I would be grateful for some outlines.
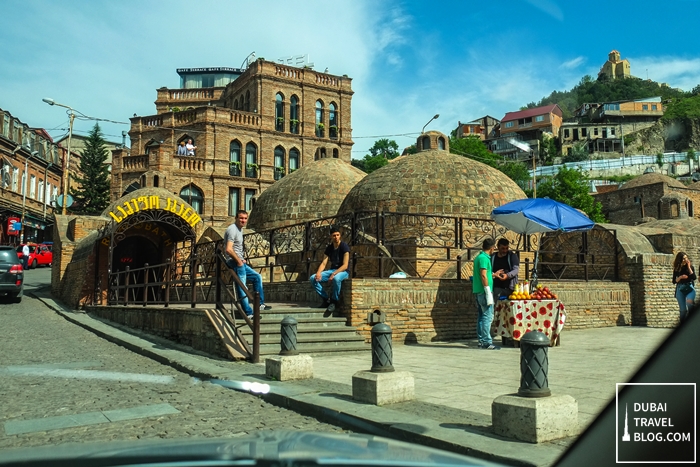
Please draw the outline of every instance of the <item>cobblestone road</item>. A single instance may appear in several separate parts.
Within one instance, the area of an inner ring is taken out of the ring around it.
[[[27,272],[25,297],[20,304],[11,304],[6,300],[0,302],[0,431],[0,448],[50,445],[72,442],[143,439],[150,438],[229,437],[257,430],[283,429],[340,432],[344,430],[271,405],[252,395],[236,392],[211,383],[200,382],[184,374],[104,340],[67,321],[49,309],[40,301],[31,297],[31,288],[46,285],[50,279],[50,269],[38,269]],[[171,414],[119,421],[110,411],[140,408],[147,411],[152,408],[170,407]],[[82,426],[36,431],[57,416],[58,423],[70,420]],[[89,425],[81,425],[91,414],[100,416]],[[16,434],[19,425],[29,432]]]

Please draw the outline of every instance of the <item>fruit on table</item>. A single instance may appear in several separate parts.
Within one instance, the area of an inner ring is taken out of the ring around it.
[[[543,300],[547,300],[558,299],[557,295],[553,292],[546,286],[538,285],[537,289],[532,295],[533,299]]]

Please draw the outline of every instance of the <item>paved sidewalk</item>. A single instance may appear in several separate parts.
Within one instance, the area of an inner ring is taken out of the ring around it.
[[[276,382],[266,380],[264,365],[229,361],[208,357],[186,347],[103,322],[84,313],[67,310],[45,292],[36,292],[38,298],[69,320],[107,339],[199,378],[221,380],[221,384],[235,389],[254,392],[262,390],[267,401],[358,431],[391,437],[514,465],[550,466],[575,438],[548,443],[532,444],[510,440],[493,434],[491,423],[491,403],[497,396],[516,392],[519,385],[519,349],[505,348],[499,351],[480,350],[473,341],[394,346],[393,362],[395,369],[413,372],[417,400],[380,407],[355,402],[352,398],[351,382],[353,373],[371,368],[371,357],[369,353],[314,357],[314,379],[295,382]],[[636,370],[670,333],[670,329],[617,327],[588,330],[564,330],[561,347],[549,348],[549,386],[553,393],[572,395],[579,403],[579,422],[582,430],[614,397],[615,383],[628,381]]]

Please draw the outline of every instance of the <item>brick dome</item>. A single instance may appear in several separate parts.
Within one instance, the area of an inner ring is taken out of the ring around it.
[[[513,181],[500,171],[475,160],[438,149],[431,149],[412,155],[408,155],[398,158],[386,166],[368,175],[349,192],[339,211],[339,214],[363,211],[379,211],[444,215],[488,219],[492,210],[508,202],[527,197],[522,189]]]
[[[662,182],[667,183],[669,187],[685,188],[685,185],[681,182],[668,176],[657,173],[646,173],[634,178],[623,185],[620,189],[637,188],[642,186],[654,184]]]
[[[276,182],[259,195],[249,216],[248,227],[258,231],[285,226],[336,215],[339,207],[352,187],[363,178],[366,174],[348,163],[336,158],[325,158],[306,165]]]

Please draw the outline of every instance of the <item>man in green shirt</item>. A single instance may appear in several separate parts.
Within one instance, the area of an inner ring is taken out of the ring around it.
[[[477,324],[477,336],[480,348],[490,350],[500,350],[500,347],[493,345],[490,330],[494,315],[494,302],[492,294],[493,284],[493,278],[491,256],[495,249],[496,242],[492,238],[488,238],[482,242],[482,250],[474,260],[473,273],[473,293],[475,297],[478,311]]]

